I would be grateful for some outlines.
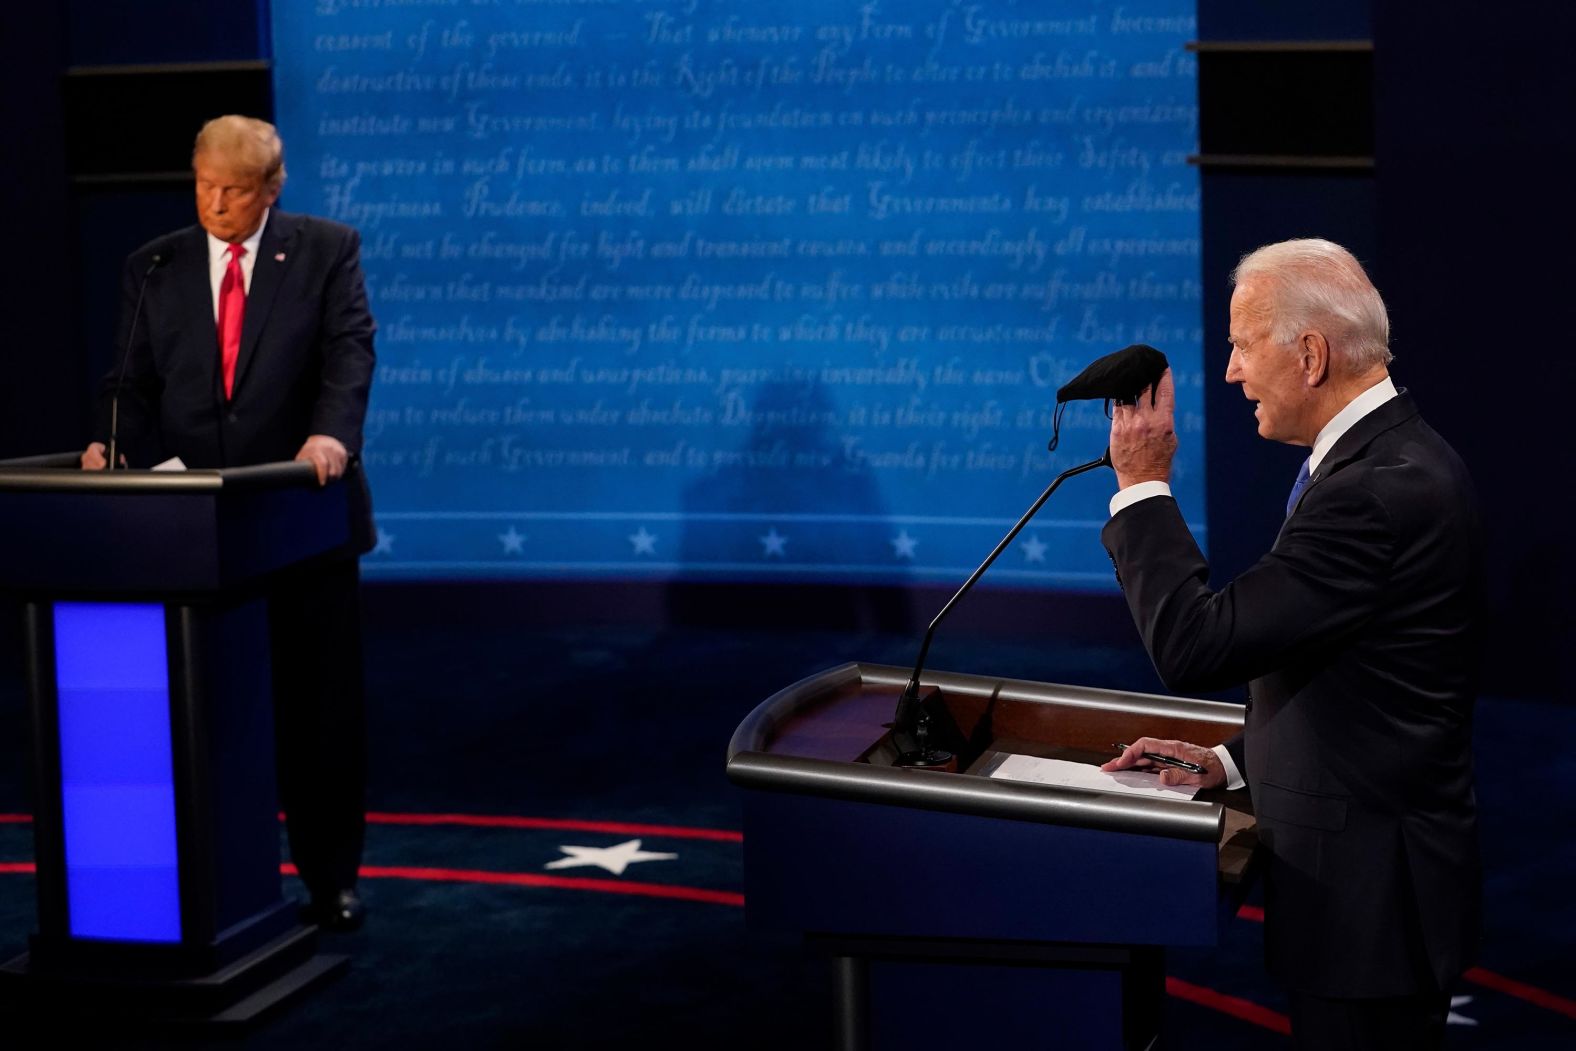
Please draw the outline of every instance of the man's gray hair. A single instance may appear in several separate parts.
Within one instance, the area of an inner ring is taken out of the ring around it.
[[[1271,310],[1271,336],[1277,343],[1291,343],[1309,329],[1323,332],[1334,352],[1357,374],[1389,363],[1393,357],[1388,348],[1390,322],[1382,299],[1358,260],[1343,247],[1323,239],[1295,239],[1263,246],[1243,257],[1230,277],[1235,286],[1251,281],[1265,286]]]
[[[209,120],[197,134],[192,154],[193,164],[201,153],[220,156],[259,175],[270,189],[278,190],[286,179],[282,142],[274,126],[266,121],[238,115],[226,115]]]

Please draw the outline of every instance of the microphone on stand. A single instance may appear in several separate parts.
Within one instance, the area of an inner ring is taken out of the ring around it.
[[[111,424],[107,449],[107,470],[116,470],[118,463],[117,445],[118,431],[118,404],[123,387],[125,374],[148,281],[155,270],[172,258],[172,252],[167,249],[153,255],[149,267],[142,277],[126,342],[122,347],[117,377],[112,396]]]
[[[895,765],[928,768],[944,767],[953,762],[953,754],[931,744],[935,717],[920,696],[920,676],[937,627],[1066,479],[1111,464],[1109,447],[1098,459],[1077,465],[1059,474],[932,620],[923,639],[913,672],[898,702],[892,725],[892,741],[898,752]],[[1169,364],[1163,353],[1148,345],[1135,344],[1096,360],[1058,390],[1052,437],[1047,446],[1053,452],[1059,443],[1059,427],[1067,401],[1100,400],[1133,404],[1144,391],[1157,387]]]

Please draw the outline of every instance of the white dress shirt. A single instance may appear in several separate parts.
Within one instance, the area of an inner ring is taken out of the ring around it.
[[[1398,391],[1391,379],[1387,376],[1348,402],[1316,435],[1308,461],[1310,477],[1314,474],[1337,441],[1362,418],[1398,395]],[[1110,500],[1109,511],[1113,517],[1123,509],[1145,499],[1173,495],[1169,483],[1162,481],[1145,481],[1122,489]],[[1226,748],[1222,745],[1213,747],[1227,776],[1227,789],[1243,788],[1245,781]]]
[[[215,320],[217,325],[220,289],[229,261],[229,243],[214,236],[210,233],[207,237],[208,246],[210,281]],[[245,291],[249,292],[259,244],[268,219],[270,209],[265,209],[257,230],[242,243],[245,253],[240,260]]]

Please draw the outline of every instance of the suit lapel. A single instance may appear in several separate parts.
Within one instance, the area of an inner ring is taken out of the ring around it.
[[[1359,457],[1370,443],[1381,434],[1418,415],[1418,411],[1412,398],[1403,388],[1396,397],[1386,402],[1359,420],[1341,436],[1325,457],[1298,498],[1297,508],[1306,500],[1309,492],[1339,469]]]
[[[247,297],[233,395],[238,395],[244,383],[278,291],[290,262],[290,252],[298,226],[297,217],[273,210],[270,215],[258,247]]]
[[[177,318],[181,342],[175,345],[187,348],[181,351],[200,367],[205,378],[205,387],[222,399],[222,392],[219,387],[219,349],[215,308],[210,273],[207,233],[199,226],[193,226],[189,235],[184,237],[172,265],[176,310],[172,317]]]

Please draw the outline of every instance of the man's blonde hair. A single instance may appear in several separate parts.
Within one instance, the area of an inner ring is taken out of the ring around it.
[[[257,173],[271,190],[277,190],[282,187],[286,177],[282,142],[275,127],[266,121],[238,115],[224,115],[206,122],[196,136],[192,157],[194,166],[199,155],[221,156],[232,163]]]

